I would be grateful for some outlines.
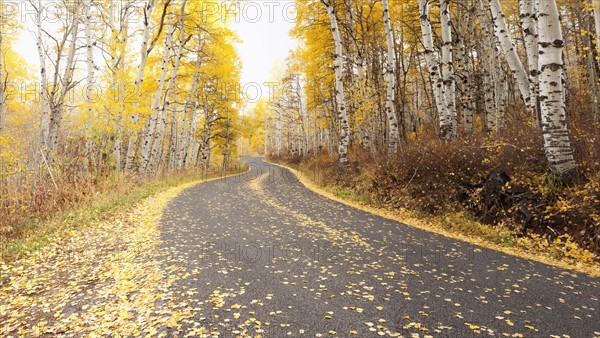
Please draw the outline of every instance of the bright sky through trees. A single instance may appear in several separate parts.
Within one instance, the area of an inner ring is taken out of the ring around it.
[[[268,95],[268,88],[263,84],[269,80],[272,68],[277,64],[284,62],[290,51],[296,47],[297,41],[289,37],[289,30],[295,26],[295,1],[251,1],[238,4],[239,14],[234,20],[232,29],[236,30],[240,39],[237,49],[243,64],[241,76],[242,86],[254,83],[261,85],[263,89],[263,96]],[[252,91],[247,94],[252,96],[256,91]]]

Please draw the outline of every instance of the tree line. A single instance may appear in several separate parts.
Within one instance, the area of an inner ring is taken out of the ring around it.
[[[543,136],[543,145],[549,170],[560,178],[570,178],[577,168],[569,135],[568,121],[575,113],[567,108],[578,104],[578,117],[598,127],[598,72],[600,68],[597,44],[600,37],[600,1],[522,0],[420,0],[416,1],[360,0],[297,0],[298,19],[292,34],[300,43],[277,76],[282,86],[273,100],[258,105],[253,113],[260,122],[255,134],[261,134],[262,147],[275,154],[285,153],[303,157],[323,151],[337,153],[341,167],[348,165],[348,147],[359,147],[366,150],[386,149],[388,154],[398,154],[415,138],[429,130],[448,142],[476,134],[485,134],[492,138],[511,121],[536,126],[537,133]]]
[[[20,185],[34,176],[40,181],[73,176],[84,178],[110,175],[153,176],[160,172],[210,165],[212,153],[220,154],[225,165],[235,148],[234,136],[238,118],[239,94],[222,88],[238,88],[241,64],[234,46],[236,37],[229,27],[229,17],[213,10],[206,4],[210,1],[167,0],[128,1],[114,0],[64,0],[54,1],[32,0],[16,2],[2,0],[3,15],[0,33],[2,86],[0,90],[0,118],[3,186]],[[37,70],[27,64],[14,50],[18,34],[34,35],[39,66]]]

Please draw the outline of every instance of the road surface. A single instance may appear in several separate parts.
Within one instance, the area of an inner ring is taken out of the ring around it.
[[[307,189],[286,169],[270,165],[257,158],[247,158],[252,170],[247,174],[201,184],[187,190],[169,204],[161,225],[162,248],[170,256],[166,265],[179,267],[183,273],[176,283],[177,297],[196,310],[194,317],[185,320],[181,330],[188,333],[218,333],[220,337],[254,336],[271,337],[380,337],[468,337],[475,336],[550,337],[600,337],[599,299],[600,295],[600,279],[508,255],[431,233],[361,211],[328,199]]]

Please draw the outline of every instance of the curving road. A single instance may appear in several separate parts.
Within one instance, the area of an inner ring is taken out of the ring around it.
[[[600,279],[511,256],[427,232],[376,216],[330,200],[307,189],[287,170],[267,164],[258,158],[247,158],[253,170],[246,174],[201,184],[187,190],[170,203],[161,223],[162,249],[170,255],[167,265],[180,274],[175,288],[178,298],[196,310],[194,317],[184,320],[182,331],[189,333],[218,333],[220,337],[254,336],[271,337],[323,336],[358,337],[428,337],[510,336],[515,337],[600,337],[600,319],[598,315],[600,292]]]

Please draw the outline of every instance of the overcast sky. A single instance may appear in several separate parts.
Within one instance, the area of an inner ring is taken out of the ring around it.
[[[294,25],[294,2],[289,0],[281,1],[263,1],[257,0],[240,4],[240,14],[235,21],[232,28],[237,31],[242,42],[238,46],[238,51],[244,64],[242,75],[242,83],[255,82],[261,84],[269,80],[269,73],[274,65],[285,60],[289,53],[296,45],[296,41],[289,36],[289,31]]]
[[[242,75],[242,86],[250,84],[256,84],[262,87],[261,97],[268,95],[269,88],[263,84],[269,80],[272,69],[286,59],[290,51],[295,48],[297,41],[289,37],[289,30],[294,27],[295,15],[295,0],[250,0],[243,2],[238,2],[235,8],[220,7],[223,14],[232,9],[237,10],[238,14],[233,20],[232,27],[238,34],[241,42],[236,46],[243,64]],[[22,54],[33,69],[37,69],[39,62],[34,38],[30,31],[35,28],[33,20],[26,20],[23,24],[24,28],[16,44],[15,49]],[[247,94],[254,97],[258,90],[253,89]],[[30,15],[28,19],[34,19]]]

